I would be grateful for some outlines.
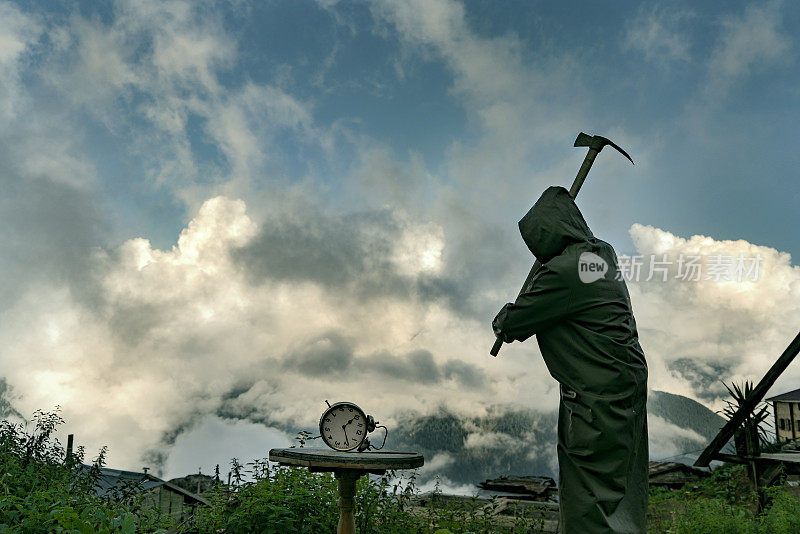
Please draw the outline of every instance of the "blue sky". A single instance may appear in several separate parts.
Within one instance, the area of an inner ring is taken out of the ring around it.
[[[553,390],[533,343],[509,349],[505,360],[487,361],[491,317],[515,292],[532,262],[515,224],[548,185],[570,185],[586,152],[571,145],[579,131],[607,136],[631,153],[635,166],[608,148],[599,157],[577,201],[593,231],[624,253],[760,253],[768,260],[762,286],[633,286],[632,292],[655,387],[714,402],[698,376],[721,361],[732,379],[757,375],[793,334],[789,320],[769,320],[796,308],[800,277],[791,256],[800,254],[795,123],[798,116],[797,13],[790,2],[477,2],[450,0],[204,2],[131,0],[112,2],[0,2],[0,183],[6,193],[1,201],[0,301],[7,320],[0,332],[0,359],[21,411],[61,404],[89,440],[100,443],[122,425],[135,425],[141,438],[115,446],[125,463],[158,452],[164,460],[179,428],[217,428],[209,416],[251,420],[254,409],[282,415],[260,422],[279,429],[312,421],[314,411],[287,393],[294,380],[332,396],[354,378],[328,367],[359,368],[372,378],[362,395],[390,412],[415,376],[438,376],[436,386],[422,384],[412,408],[423,412],[443,401],[470,413],[486,399],[529,406],[553,404]],[[99,422],[89,423],[100,394],[122,403]],[[538,376],[534,393],[513,396],[514,383],[525,372]],[[730,329],[746,337],[748,349],[731,347]],[[386,323],[363,323],[378,309]],[[688,372],[684,359],[701,362]]]
[[[255,2],[194,8],[196,19],[211,21],[234,52],[212,67],[221,94],[237,91],[249,83],[274,87],[297,100],[308,112],[314,127],[330,132],[335,146],[332,153],[281,130],[268,146],[276,163],[267,170],[288,182],[313,177],[336,191],[352,172],[363,139],[386,147],[401,163],[413,153],[439,181],[459,184],[461,176],[448,166],[448,151],[455,144],[469,148],[485,142],[489,133],[479,114],[487,98],[521,107],[522,118],[549,130],[541,144],[520,142],[516,176],[486,175],[483,180],[514,185],[519,203],[493,202],[480,215],[496,220],[514,219],[547,182],[536,174],[574,156],[569,149],[576,128],[603,134],[616,130],[642,169],[613,169],[635,180],[619,187],[597,180],[625,213],[604,229],[625,248],[624,235],[630,221],[656,225],[685,236],[701,233],[724,239],[742,238],[791,252],[798,247],[795,185],[792,172],[797,162],[790,132],[797,109],[796,63],[791,30],[798,16],[783,3],[769,3],[759,6],[731,2],[723,8],[679,2],[657,7],[626,1],[607,6],[553,3],[509,2],[500,6],[466,2],[459,10],[467,37],[486,46],[499,45],[515,68],[529,70],[537,85],[526,99],[525,78],[483,95],[456,63],[437,47],[452,46],[455,55],[464,37],[442,44],[446,34],[416,37],[410,29],[398,30],[382,9],[365,2],[340,2],[326,8],[315,2]],[[128,227],[162,245],[170,244],[192,212],[168,197],[170,188],[142,182],[149,171],[143,159],[129,151],[133,136],[147,136],[150,128],[139,107],[161,96],[136,84],[122,85],[107,105],[114,109],[114,128],[85,109],[70,110],[85,153],[98,172],[99,201],[112,225],[120,215]],[[189,112],[184,129],[192,159],[208,169],[189,178],[198,183],[223,180],[230,164],[206,131],[206,117]],[[42,83],[40,66],[51,61],[71,62],[69,55],[54,54],[45,33],[25,60],[25,87],[63,109],[71,88]],[[56,25],[79,12],[89,23],[112,29],[121,6],[57,2],[20,6],[23,12],[40,16]],[[132,32],[124,44],[126,61],[147,63],[152,34]],[[543,109],[569,110],[568,125],[541,126],[551,113]],[[563,77],[551,86],[536,76],[542,65]],[[612,201],[587,187],[585,205]],[[177,91],[202,97],[202,87],[189,83]],[[265,181],[256,173],[248,179],[258,188]],[[550,181],[568,184],[572,173],[566,174]],[[528,136],[523,123],[513,135]]]

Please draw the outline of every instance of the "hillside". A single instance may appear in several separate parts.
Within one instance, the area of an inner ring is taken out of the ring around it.
[[[557,476],[557,463],[555,454],[557,413],[508,407],[504,409],[495,408],[490,415],[482,417],[464,417],[442,408],[435,414],[423,416],[412,414],[402,418],[396,427],[391,430],[387,446],[394,449],[419,451],[425,455],[428,470],[422,474],[421,479],[437,474],[454,484],[472,485],[478,481],[504,474]],[[650,391],[648,398],[648,413],[677,426],[697,433],[706,440],[711,440],[725,420],[697,401],[682,396],[660,391]],[[703,447],[706,442],[677,435],[669,438],[675,450],[689,452]]]

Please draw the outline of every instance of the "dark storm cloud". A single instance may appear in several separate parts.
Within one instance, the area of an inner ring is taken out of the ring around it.
[[[223,419],[238,420],[244,420],[286,430],[287,421],[272,415],[281,411],[280,399],[273,401],[269,397],[283,389],[277,377],[282,367],[280,362],[273,358],[267,358],[258,365],[251,368],[248,379],[236,382],[231,389],[221,395],[220,402],[215,414]],[[255,387],[259,395],[251,395]]]
[[[400,354],[383,351],[363,357],[354,357],[352,341],[336,332],[330,332],[311,339],[286,355],[280,360],[268,358],[253,366],[249,374],[250,378],[238,382],[228,391],[221,395],[219,408],[216,413],[220,418],[243,419],[284,429],[285,423],[270,416],[270,411],[258,403],[268,402],[261,393],[274,393],[281,387],[275,380],[276,372],[291,372],[310,377],[337,376],[353,370],[374,376],[389,386],[394,384],[412,383],[434,385],[451,379],[468,388],[482,388],[486,383],[480,369],[468,363],[452,359],[441,365],[437,364],[433,356],[429,351],[422,349]],[[251,395],[252,390],[260,393],[256,396]]]
[[[322,376],[340,373],[346,371],[350,366],[353,359],[352,346],[348,340],[335,332],[331,332],[310,341],[284,361],[283,368],[295,370],[306,376]]]
[[[165,464],[169,456],[169,447],[174,446],[177,440],[181,435],[190,431],[197,425],[205,414],[198,411],[187,415],[182,421],[172,426],[169,430],[162,433],[160,440],[159,446],[150,448],[142,453],[141,459],[145,466],[153,470],[156,476],[162,476]]]
[[[342,374],[352,369],[357,369],[361,372],[370,373],[380,376],[382,380],[398,380],[426,384],[432,384],[451,379],[456,380],[466,387],[475,388],[484,386],[484,378],[480,369],[466,362],[452,359],[440,365],[435,362],[434,357],[428,350],[420,349],[401,354],[395,354],[389,351],[383,351],[363,357],[354,357],[352,341],[334,332],[330,332],[318,337],[314,338],[286,356],[282,365],[283,369],[294,371],[305,376],[315,377]],[[252,384],[247,387],[238,386],[241,394],[247,391]]]
[[[460,360],[451,359],[440,365],[436,363],[432,354],[428,350],[421,349],[398,355],[384,351],[353,360],[352,366],[381,376],[382,380],[400,380],[426,384],[433,384],[452,379],[469,388],[478,388],[484,385],[483,373],[478,367]]]
[[[102,235],[106,229],[100,212],[87,191],[43,177],[24,177],[15,173],[15,166],[0,154],[0,189],[4,192],[0,197],[0,249],[3,253],[0,257],[0,300],[8,305],[19,297],[31,283],[42,281],[59,285],[66,283],[74,297],[86,304],[96,304],[102,299],[96,279],[102,264],[96,258]]]
[[[452,221],[450,225],[459,227],[458,233],[449,238],[444,253],[449,279],[455,282],[454,287],[448,291],[469,314],[482,321],[489,321],[504,303],[487,299],[481,291],[487,288],[507,288],[507,300],[513,300],[529,269],[535,260],[523,243],[516,225],[516,220],[526,212],[514,213],[506,217],[507,224],[499,225],[481,218],[464,206],[451,205],[445,216]]]
[[[485,378],[483,372],[478,368],[463,361],[451,359],[447,361],[443,367],[443,374],[446,379],[456,379],[465,386],[472,388],[478,388],[483,386],[485,382]]]
[[[266,280],[295,281],[313,281],[333,290],[344,290],[365,299],[387,296],[416,296],[425,301],[445,300],[456,313],[463,315],[468,313],[468,289],[462,281],[456,278],[424,274],[410,276],[400,273],[392,260],[394,248],[403,235],[403,224],[389,209],[355,212],[342,215],[326,215],[310,209],[280,219],[272,218],[262,225],[256,237],[243,247],[233,252],[233,258],[245,271],[254,285]],[[443,272],[452,272],[448,267]]]
[[[399,380],[405,380],[420,383],[430,384],[438,382],[441,378],[441,372],[434,361],[431,353],[426,350],[418,350],[399,356],[386,352],[380,352],[364,358],[359,359],[358,364],[361,369]]]
[[[244,266],[255,282],[265,278],[302,281],[311,280],[330,286],[344,286],[366,275],[373,279],[382,279],[388,289],[403,282],[395,273],[389,260],[394,241],[399,239],[401,229],[389,210],[353,213],[337,217],[327,217],[310,211],[295,219],[271,220],[262,226],[259,233],[250,243],[235,254],[235,258]]]

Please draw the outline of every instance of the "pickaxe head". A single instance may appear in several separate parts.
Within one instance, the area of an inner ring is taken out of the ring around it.
[[[631,157],[627,153],[627,152],[610,140],[604,137],[596,135],[591,136],[582,132],[577,135],[574,145],[576,147],[581,147],[585,146],[597,150],[599,153],[605,145],[611,145],[629,160],[634,163]]]

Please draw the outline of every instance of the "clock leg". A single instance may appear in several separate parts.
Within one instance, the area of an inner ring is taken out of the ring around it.
[[[340,517],[338,525],[337,534],[355,534],[355,526],[353,510],[354,506],[355,482],[362,474],[354,470],[341,470],[334,473],[338,480]]]

